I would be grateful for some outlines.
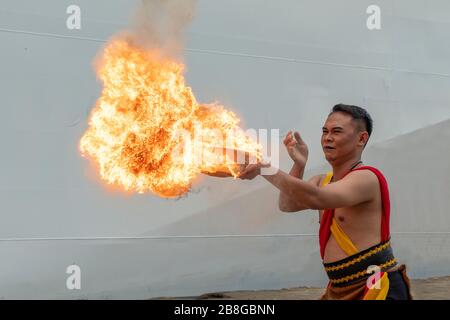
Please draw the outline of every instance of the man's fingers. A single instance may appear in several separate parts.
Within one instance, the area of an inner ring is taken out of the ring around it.
[[[296,145],[294,144],[299,143],[303,144],[304,143],[299,133],[300,132],[294,131],[296,132],[290,131],[289,131],[283,141],[284,145],[287,146]]]
[[[243,177],[250,171],[249,168],[250,165],[248,165],[248,166],[244,168],[244,169],[239,175],[239,177]]]
[[[297,142],[295,138],[294,139],[294,135],[291,131],[290,133],[286,138],[284,144],[287,146],[293,143],[295,144]]]
[[[289,139],[288,141],[284,142],[285,147],[286,146],[289,146],[291,142]]]
[[[287,145],[289,147],[293,147],[298,143],[294,140],[290,141]]]
[[[245,175],[239,177],[240,179],[249,180],[250,180],[256,177],[258,175],[254,172],[248,172],[250,173],[246,173]]]
[[[248,173],[249,172],[253,171],[257,166],[256,164],[250,164],[245,168],[244,172]]]
[[[258,168],[258,165],[256,164],[250,164],[239,174],[239,178],[245,179],[252,171]]]
[[[239,178],[242,179],[248,179],[249,175],[248,171],[247,173],[243,173],[239,175]]]
[[[286,135],[283,141],[284,144],[286,145],[291,138],[291,133],[293,132],[289,131]]]
[[[294,136],[298,143],[299,143],[303,142],[301,137],[299,133],[299,132],[296,131],[294,134]]]

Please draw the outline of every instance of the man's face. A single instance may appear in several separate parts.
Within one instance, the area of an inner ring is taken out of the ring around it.
[[[340,159],[345,160],[354,155],[361,143],[359,143],[359,131],[356,123],[350,115],[340,112],[335,112],[328,117],[323,127],[321,142],[325,157],[330,163]]]

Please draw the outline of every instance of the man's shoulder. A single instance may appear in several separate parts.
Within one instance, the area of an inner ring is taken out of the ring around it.
[[[365,165],[367,166],[362,166],[351,171],[350,171],[348,175],[352,174],[353,175],[357,175],[361,177],[365,177],[364,176],[368,177],[370,176],[376,178],[384,177],[383,173],[377,168],[372,166],[369,166]]]
[[[379,177],[377,174],[372,168],[376,170],[378,170],[376,168],[365,166],[366,167],[361,167],[351,171],[345,178],[354,180],[365,184],[366,185],[370,184],[372,186],[378,186],[379,182]]]

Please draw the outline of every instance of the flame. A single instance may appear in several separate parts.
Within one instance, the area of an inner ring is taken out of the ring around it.
[[[104,49],[97,67],[97,73],[103,84],[103,91],[92,112],[88,128],[81,139],[79,144],[81,155],[89,157],[98,164],[101,179],[109,184],[118,185],[126,190],[142,193],[150,191],[163,197],[175,197],[189,191],[192,181],[201,173],[223,173],[236,177],[241,167],[229,153],[224,153],[225,147],[241,151],[261,160],[261,146],[249,137],[238,125],[240,120],[234,113],[217,104],[201,105],[197,102],[190,87],[186,86],[183,75],[184,65],[162,56],[157,50],[146,50],[134,44],[130,39],[122,37],[111,40]]]

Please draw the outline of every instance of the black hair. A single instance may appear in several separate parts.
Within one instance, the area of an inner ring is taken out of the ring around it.
[[[363,108],[358,106],[352,105],[340,104],[336,104],[332,109],[329,115],[330,115],[336,112],[342,112],[348,114],[355,120],[360,123],[364,124],[364,128],[361,129],[364,130],[368,132],[369,137],[370,137],[373,129],[373,121],[369,113]]]

